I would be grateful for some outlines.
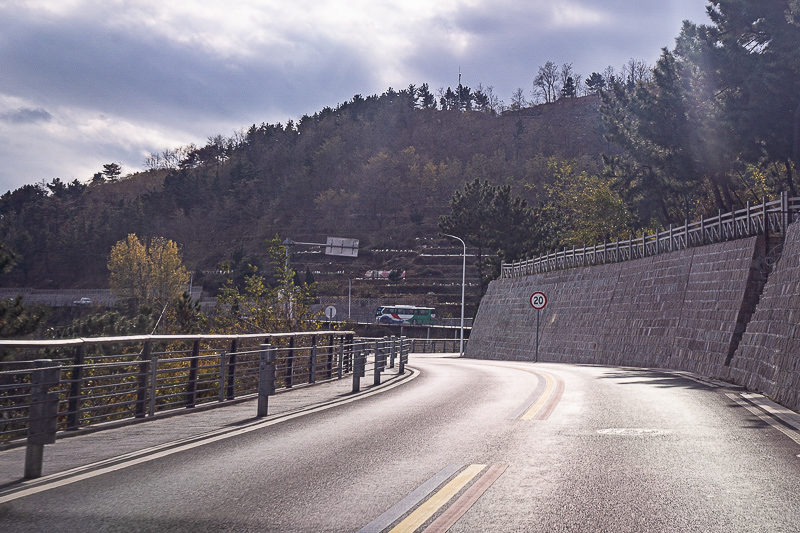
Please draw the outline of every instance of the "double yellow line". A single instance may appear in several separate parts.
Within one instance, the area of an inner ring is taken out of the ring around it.
[[[455,524],[505,471],[508,465],[502,464],[493,465],[488,468],[486,464],[474,464],[468,466],[389,531],[393,533],[411,533],[416,531],[465,488],[473,480],[477,479],[467,490],[428,526],[422,532],[427,533],[443,533]]]
[[[521,420],[531,420],[535,419],[540,420],[546,419],[560,399],[563,392],[563,381],[547,373],[537,370],[534,373],[539,375],[547,381],[544,389],[535,402],[518,418]]]

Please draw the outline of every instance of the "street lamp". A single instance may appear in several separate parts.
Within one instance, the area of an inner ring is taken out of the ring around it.
[[[462,260],[462,269],[461,302],[460,336],[460,350],[459,355],[464,356],[464,314],[465,292],[465,278],[466,256],[466,246],[464,241],[460,238],[453,235],[443,234],[445,237],[449,237],[460,241],[463,247]]]

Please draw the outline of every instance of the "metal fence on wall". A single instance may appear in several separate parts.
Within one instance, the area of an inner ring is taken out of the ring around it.
[[[632,260],[693,247],[763,234],[772,235],[784,235],[789,222],[793,222],[800,211],[800,198],[790,198],[783,192],[778,200],[769,201],[765,198],[761,204],[752,205],[748,202],[745,208],[726,213],[719,212],[716,217],[704,218],[694,222],[687,221],[681,227],[673,227],[648,235],[643,232],[642,236],[623,241],[606,242],[588,247],[567,249],[508,264],[502,265],[501,278],[506,279],[559,270]]]

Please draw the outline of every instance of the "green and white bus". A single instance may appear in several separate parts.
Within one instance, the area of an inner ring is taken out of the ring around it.
[[[405,305],[387,305],[378,307],[376,313],[376,322],[382,324],[409,325],[433,325],[435,320],[435,309],[428,307],[421,307]]]

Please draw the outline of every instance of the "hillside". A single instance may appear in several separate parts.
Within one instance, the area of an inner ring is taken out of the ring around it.
[[[398,282],[366,280],[356,282],[353,296],[368,297],[391,294],[425,304],[428,296],[449,294],[454,279],[460,283],[460,249],[439,238],[437,224],[455,190],[477,177],[498,184],[511,184],[514,192],[534,204],[543,200],[542,184],[551,179],[547,158],[576,159],[580,167],[595,172],[608,145],[603,142],[598,97],[571,98],[498,116],[487,113],[418,109],[406,95],[391,90],[380,96],[355,99],[285,125],[257,124],[231,138],[214,137],[203,147],[194,149],[174,168],[136,173],[116,180],[28,185],[0,197],[0,241],[18,254],[17,267],[2,279],[2,285],[42,288],[95,288],[108,286],[106,264],[110,247],[131,232],[143,237],[162,236],[178,242],[195,282],[212,292],[224,279],[218,268],[224,262],[241,275],[248,264],[263,265],[265,240],[276,235],[302,242],[324,242],[326,236],[359,238],[362,251],[357,259],[337,259],[297,249],[291,261],[300,274],[308,270],[320,284],[319,294],[346,295],[348,279],[363,278],[366,270],[405,270],[405,280]]]

